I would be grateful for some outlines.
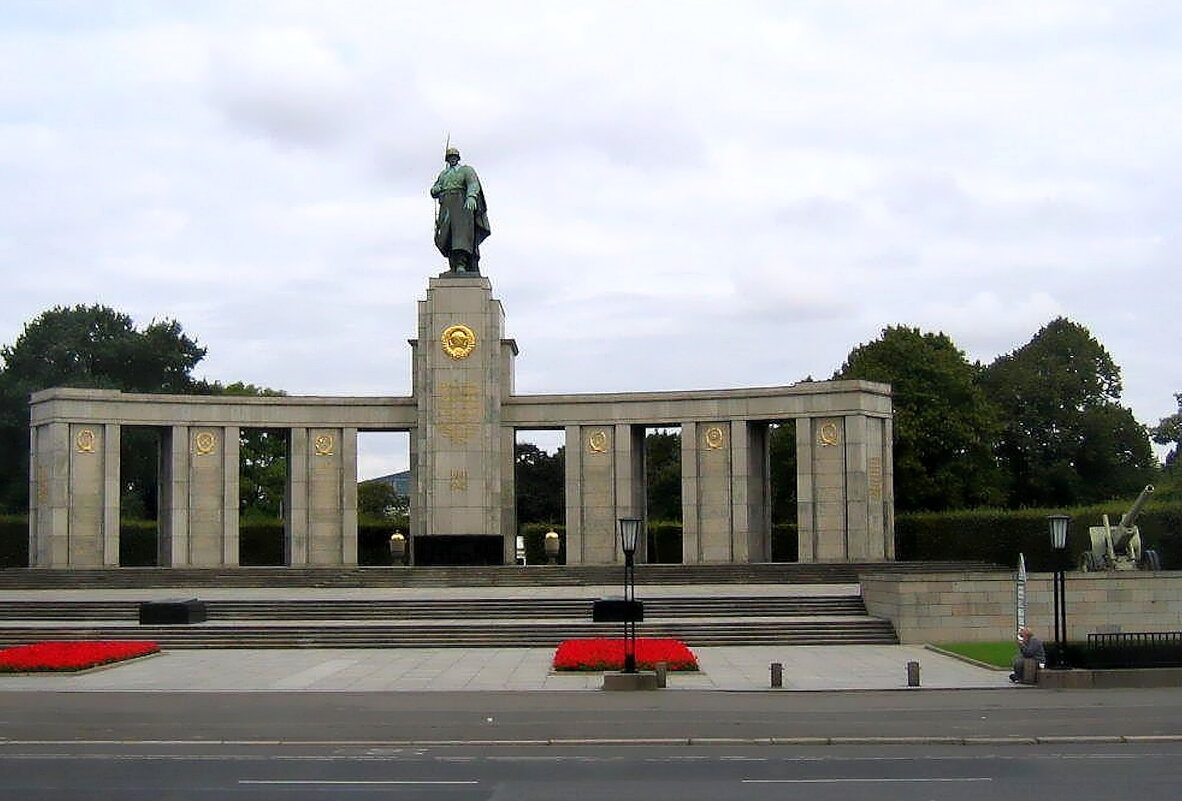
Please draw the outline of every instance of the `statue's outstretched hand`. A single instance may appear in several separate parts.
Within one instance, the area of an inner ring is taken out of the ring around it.
[[[465,208],[469,211],[476,211],[477,207],[477,203],[475,197],[467,197],[465,201]]]

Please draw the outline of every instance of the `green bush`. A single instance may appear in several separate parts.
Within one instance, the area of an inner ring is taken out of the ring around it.
[[[158,562],[158,525],[156,520],[128,520],[120,520],[119,565],[126,567],[137,567],[156,566]]]
[[[1029,570],[1048,571],[1055,567],[1048,534],[1047,515],[1065,513],[1072,517],[1068,546],[1072,566],[1078,563],[1080,555],[1090,548],[1089,525],[1100,525],[1102,515],[1107,513],[1114,525],[1127,508],[1127,504],[1109,503],[1065,510],[980,510],[934,513],[899,514],[896,523],[896,553],[899,560],[980,560],[1008,566],[1017,565],[1018,553],[1023,553]],[[1157,549],[1166,569],[1182,567],[1182,503],[1150,503],[1137,519],[1144,547]]]
[[[239,521],[239,564],[243,566],[283,566],[286,562],[284,522],[280,519],[262,516],[246,516]]]
[[[673,520],[665,521],[658,521],[650,520],[647,524],[647,562],[661,564],[678,564],[683,562],[683,531],[682,522]]]
[[[560,536],[559,542],[560,546],[556,564],[566,564],[566,539],[564,526],[545,523],[526,523],[519,528],[519,535],[523,537],[525,550],[526,564],[547,564],[544,541],[546,532],[554,529]]]
[[[794,523],[777,523],[772,525],[771,540],[771,562],[798,562],[798,526]]]
[[[0,568],[19,567],[27,567],[29,563],[29,532],[27,515],[0,515]]]

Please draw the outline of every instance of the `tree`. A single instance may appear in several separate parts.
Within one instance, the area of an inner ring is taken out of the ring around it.
[[[1182,449],[1182,393],[1173,395],[1178,404],[1178,412],[1160,420],[1157,426],[1153,427],[1150,431],[1153,441],[1159,444],[1172,446],[1165,459],[1165,464],[1169,467],[1175,467],[1179,464],[1178,459]]]
[[[833,377],[837,379],[863,379],[892,385],[895,505],[900,511],[945,510],[994,504],[1000,500],[1000,480],[991,450],[994,436],[999,429],[997,412],[976,383],[978,370],[946,334],[922,333],[919,329],[902,326],[885,327],[879,339],[856,347]]]
[[[404,525],[409,512],[409,498],[398,493],[391,483],[381,480],[371,480],[359,483],[357,502],[359,517],[363,519],[392,522],[399,521]]]
[[[518,526],[530,523],[561,524],[565,519],[565,451],[561,446],[553,456],[531,442],[518,442],[515,447],[516,514]]]
[[[998,358],[983,371],[980,382],[1002,411],[1003,426],[997,451],[1008,481],[1007,498],[1010,507],[1065,506],[1101,501],[1135,492],[1150,478],[1153,462],[1147,431],[1134,418],[1130,410],[1119,405],[1121,382],[1119,369],[1105,349],[1084,327],[1061,317],[1045,325],[1025,346]]]
[[[681,452],[681,431],[652,430],[645,434],[645,463],[647,494],[646,501],[649,521],[682,521]]]
[[[183,333],[180,324],[171,320],[154,320],[141,330],[135,327],[130,317],[102,305],[51,308],[24,326],[24,330],[14,343],[0,349],[3,367],[0,371],[0,508],[13,511],[25,511],[28,501],[28,454],[29,396],[34,392],[57,386],[116,389],[129,392],[196,393],[208,388],[190,375],[207,351]],[[136,467],[133,463],[125,473],[134,474]]]

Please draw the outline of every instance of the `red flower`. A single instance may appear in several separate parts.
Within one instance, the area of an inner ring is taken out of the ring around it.
[[[0,651],[0,672],[67,671],[76,671],[104,664],[121,661],[160,651],[157,643],[147,642],[79,641],[75,642],[45,642],[12,647]]]
[[[619,638],[598,638],[594,639],[573,639],[563,641],[556,651],[553,663],[554,670],[593,671],[622,669],[624,660],[624,640]],[[698,669],[696,657],[681,641],[670,639],[637,638],[635,654],[638,669],[653,669],[658,662],[665,662],[669,671],[694,671]]]

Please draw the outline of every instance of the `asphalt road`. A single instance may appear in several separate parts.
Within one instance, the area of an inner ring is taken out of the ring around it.
[[[297,746],[211,744],[91,745],[74,743],[0,744],[0,800],[157,801],[164,799],[300,799],[306,801],[373,798],[464,801],[576,799],[583,801],[698,801],[776,799],[907,801],[992,801],[1005,798],[1037,798],[1052,801],[1175,801],[1182,783],[1182,743],[1037,746],[824,746],[605,746],[467,747]]]
[[[714,692],[672,691],[641,693],[576,692],[390,693],[104,693],[0,692],[0,741],[191,741],[380,743],[606,741],[677,741],[717,738],[751,741],[774,738],[832,738],[844,741],[859,738],[988,738],[1141,737],[1182,736],[1182,694],[1172,689],[1083,691],[1001,690],[830,692]]]

